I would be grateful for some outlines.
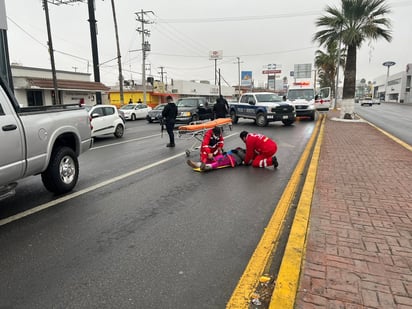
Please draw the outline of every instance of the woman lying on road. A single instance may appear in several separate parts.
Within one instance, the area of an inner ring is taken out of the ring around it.
[[[207,171],[225,167],[233,167],[241,165],[245,157],[246,151],[242,148],[239,147],[215,156],[214,157],[213,161],[209,161],[208,163],[200,162],[195,162],[191,160],[187,160],[187,164],[191,167],[195,169],[199,168],[202,171]]]

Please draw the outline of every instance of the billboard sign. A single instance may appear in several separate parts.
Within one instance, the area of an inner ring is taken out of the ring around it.
[[[214,51],[210,51],[209,54],[209,60],[221,60],[223,57],[223,51],[221,50],[216,51],[216,50]]]
[[[241,74],[241,86],[251,86],[252,84],[252,71],[242,71]]]
[[[262,73],[263,74],[280,74],[281,72],[281,70],[271,69],[267,70],[263,70]]]
[[[295,64],[294,67],[294,77],[297,78],[302,78],[307,79],[311,78],[312,73],[311,64]]]

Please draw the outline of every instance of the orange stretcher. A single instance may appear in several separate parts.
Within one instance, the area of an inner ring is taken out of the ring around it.
[[[203,140],[206,131],[215,127],[219,127],[224,128],[222,127],[228,126],[231,131],[232,129],[232,122],[231,118],[219,118],[214,120],[199,122],[200,121],[190,123],[189,125],[183,125],[178,127],[178,134],[179,138],[186,138],[195,140],[191,147],[185,150],[187,158],[192,151],[199,149]]]

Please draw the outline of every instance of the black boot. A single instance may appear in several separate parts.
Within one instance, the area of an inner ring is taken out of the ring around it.
[[[272,158],[272,163],[275,169],[276,168],[277,168],[279,164],[278,163],[277,158],[278,157],[274,156]]]

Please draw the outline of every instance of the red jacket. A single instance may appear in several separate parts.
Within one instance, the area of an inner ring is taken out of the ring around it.
[[[245,143],[246,145],[246,153],[244,161],[246,164],[250,164],[253,159],[258,155],[263,155],[267,154],[267,156],[271,156],[277,149],[277,145],[274,141],[262,134],[248,133]]]
[[[206,132],[203,139],[201,147],[200,152],[201,161],[204,162],[206,161],[209,153],[213,153],[214,156],[219,153],[218,148],[223,149],[224,144],[224,140],[222,134],[218,137],[213,134],[213,129],[211,129],[207,131]]]

